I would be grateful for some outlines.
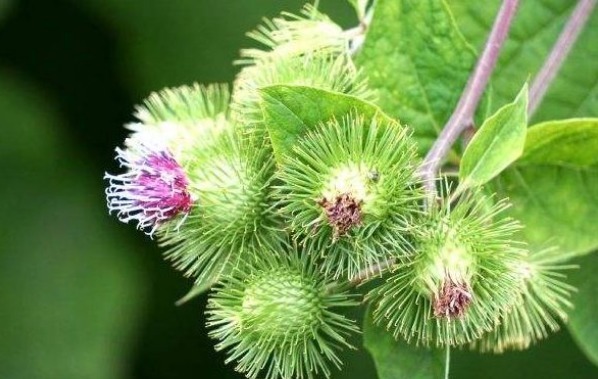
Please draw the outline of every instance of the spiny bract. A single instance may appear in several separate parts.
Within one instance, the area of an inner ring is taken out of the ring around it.
[[[204,283],[215,278],[221,273],[236,265],[239,259],[251,260],[252,247],[268,247],[280,239],[280,234],[276,216],[272,209],[271,190],[270,184],[273,176],[274,163],[269,151],[265,148],[248,151],[235,134],[228,134],[220,142],[211,147],[196,152],[198,165],[189,165],[190,191],[198,199],[197,204],[188,215],[188,219],[179,230],[170,230],[159,234],[161,245],[170,247],[166,254],[167,258],[174,261],[175,267],[186,272],[189,276],[197,277],[197,283]]]
[[[576,266],[563,264],[558,249],[545,249],[535,251],[531,250],[525,260],[518,262],[514,269],[519,275],[524,284],[524,290],[518,303],[511,309],[501,316],[501,323],[497,328],[480,339],[472,343],[472,348],[476,348],[484,352],[490,352],[501,353],[507,350],[522,350],[527,348],[532,344],[547,337],[550,332],[558,331],[561,323],[567,320],[566,310],[572,308],[570,298],[575,289],[563,281],[567,277],[563,271],[577,268]]]

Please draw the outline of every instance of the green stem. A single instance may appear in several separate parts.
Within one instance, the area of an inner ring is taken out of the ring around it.
[[[450,362],[450,345],[447,344],[446,349],[445,368],[445,370],[444,379],[448,379],[449,378]]]

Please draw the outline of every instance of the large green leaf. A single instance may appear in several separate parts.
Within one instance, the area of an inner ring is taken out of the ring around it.
[[[374,360],[378,375],[378,379],[437,379],[442,377],[444,370],[445,361],[443,352],[438,350],[432,350],[420,348],[410,345],[403,341],[394,339],[391,333],[387,331],[382,327],[373,324],[370,311],[368,309],[364,323],[364,346],[372,356]]]
[[[462,158],[459,175],[461,188],[482,185],[489,181],[520,157],[523,152],[526,137],[527,125],[527,109],[528,101],[527,84],[518,95],[515,101],[501,108],[493,115],[484,122],[467,147]]]
[[[574,308],[570,313],[568,327],[574,339],[587,356],[594,364],[598,366],[598,298],[597,294],[598,286],[598,254],[591,254],[574,261],[581,267],[569,275],[571,284],[577,287],[578,291],[573,297]]]
[[[509,102],[518,91],[522,83],[539,70],[566,21],[577,2],[569,0],[535,0],[533,1],[521,1],[506,43],[502,50],[496,70],[492,78],[493,86],[493,103],[497,106],[501,106]],[[598,67],[595,63],[598,59],[598,12],[595,11],[573,48],[532,121],[536,122],[547,120],[589,116],[594,117],[598,115]],[[480,2],[465,0],[451,0],[450,4],[460,28],[468,39],[477,46],[482,46],[486,39],[501,1],[495,0]]]
[[[379,104],[384,111],[414,129],[414,136],[418,139],[420,152],[426,152],[449,117],[457,102],[475,61],[475,53],[459,31],[445,2],[441,0],[378,0],[373,19],[363,49],[357,58],[358,65],[363,68],[368,76],[370,85],[379,91]]]
[[[365,122],[375,117],[385,121],[392,121],[381,112],[376,106],[352,96],[304,86],[286,85],[275,85],[261,89],[262,99],[262,107],[264,114],[265,122],[272,144],[275,157],[278,162],[282,162],[284,155],[291,150],[298,138],[310,130],[314,129],[317,125],[335,118],[339,120],[352,113],[365,118]]]
[[[500,194],[508,196],[513,204],[510,212],[526,226],[522,232],[525,240],[534,248],[539,248],[556,245],[562,252],[564,258],[588,253],[598,247],[598,236],[595,217],[598,213],[598,166],[596,156],[598,149],[598,119],[571,119],[540,124],[530,127],[523,157],[515,166],[502,173],[494,183]]]

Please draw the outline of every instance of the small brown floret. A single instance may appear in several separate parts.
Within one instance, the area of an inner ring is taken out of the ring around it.
[[[472,300],[472,295],[468,285],[461,283],[455,283],[451,280],[446,280],[439,294],[435,298],[433,303],[434,317],[454,318],[458,318],[463,316],[467,310]]]
[[[323,207],[326,213],[329,224],[334,228],[334,238],[337,238],[347,233],[352,227],[361,225],[362,221],[361,205],[361,201],[357,201],[349,194],[344,193],[338,196],[332,201],[325,198],[321,200],[318,204]]]

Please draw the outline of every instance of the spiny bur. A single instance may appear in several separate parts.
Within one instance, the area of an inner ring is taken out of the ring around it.
[[[323,258],[322,269],[336,278],[341,277],[351,278],[368,267],[386,259],[406,256],[411,252],[409,234],[415,215],[420,212],[422,195],[421,186],[415,174],[416,165],[415,146],[410,138],[408,130],[396,122],[380,118],[351,114],[342,119],[324,124],[299,139],[281,165],[278,175],[280,182],[276,196],[280,203],[281,212],[288,221],[291,229],[311,251]]]
[[[341,362],[336,354],[341,346],[351,347],[347,341],[348,336],[358,330],[353,322],[339,313],[344,308],[358,305],[354,297],[321,274],[308,254],[297,251],[295,247],[283,244],[277,250],[269,251],[265,249],[255,253],[261,258],[249,266],[241,266],[219,284],[211,294],[207,308],[209,335],[218,341],[215,349],[228,351],[228,362],[236,361],[236,369],[251,378],[281,379],[312,378],[319,374],[330,377],[330,365],[340,367]]]
[[[522,244],[516,241],[514,234],[521,228],[520,224],[503,215],[508,203],[500,200],[487,208],[488,199],[480,193],[474,191],[462,196],[454,207],[447,201],[433,205],[416,229],[415,242],[416,253],[408,263],[399,266],[388,277],[385,283],[373,290],[368,296],[373,303],[373,316],[374,322],[387,328],[394,336],[426,346],[460,345],[474,340],[497,326],[502,315],[513,306],[524,289],[513,267],[524,259],[526,250]]]

